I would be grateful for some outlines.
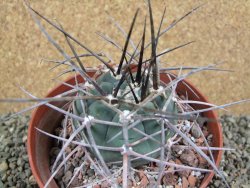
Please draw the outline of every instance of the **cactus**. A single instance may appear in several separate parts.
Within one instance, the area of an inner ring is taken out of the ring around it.
[[[74,109],[73,113],[84,118],[90,116],[96,119],[101,120],[118,123],[120,123],[125,126],[133,124],[134,120],[128,116],[129,113],[137,108],[127,105],[129,104],[116,104],[116,108],[121,112],[119,113],[115,111],[107,105],[105,101],[86,100],[88,101],[78,100],[74,102]],[[108,125],[104,125],[100,123],[94,123],[91,127],[92,134],[97,145],[109,147],[122,147],[125,143],[122,133],[122,127],[117,127]],[[137,122],[133,129],[129,129],[128,134],[128,138],[129,144],[135,143],[146,136],[143,135],[153,135],[153,134],[161,131],[161,126],[159,120],[148,120]],[[100,86],[101,89],[108,95],[112,97],[113,90],[116,88],[120,80],[115,78],[110,71],[100,75],[96,81]],[[162,138],[158,134],[152,137],[155,139],[148,139],[137,144],[131,147],[133,150],[141,154],[146,154],[161,147],[161,142]],[[163,110],[163,106],[167,101],[171,91],[168,91],[154,99],[147,102],[145,107],[153,111],[158,110],[158,111]],[[134,100],[130,90],[129,84],[133,84],[131,78],[127,83],[123,83],[117,96],[117,98],[133,102]],[[122,153],[115,151],[109,151],[101,150],[100,152],[103,158],[107,162],[122,161]],[[168,107],[165,111],[173,114],[177,113],[177,107],[174,101],[170,100]],[[148,162],[141,160],[135,160],[131,163],[134,167]],[[139,85],[134,93],[140,100],[141,89]],[[172,134],[170,130],[165,130],[165,140],[167,141]],[[98,91],[94,88],[87,91],[96,96],[98,95]],[[150,112],[146,112],[142,110],[138,110],[137,114],[150,115]],[[149,155],[151,157],[156,158],[160,155],[160,151]],[[74,121],[74,125],[76,128],[79,123],[80,122]],[[85,129],[84,134],[88,135]]]

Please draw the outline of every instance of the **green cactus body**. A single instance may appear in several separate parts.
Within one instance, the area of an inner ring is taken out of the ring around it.
[[[74,113],[83,117],[87,116],[91,116],[97,119],[112,122],[122,123],[120,119],[120,115],[112,109],[106,105],[104,101],[91,99],[91,100],[82,101],[78,100],[74,102]],[[124,141],[123,134],[120,134],[111,141],[109,140],[120,132],[122,132],[122,127],[117,127],[109,125],[105,125],[94,123],[91,126],[91,131],[97,145],[111,147],[121,147],[124,145]],[[161,138],[161,133],[160,133],[152,137],[156,140],[148,139],[138,144],[132,146],[133,151],[141,154],[145,154],[153,151],[160,148]],[[109,95],[111,95],[116,85],[118,84],[119,80],[117,80],[112,76],[110,72],[107,72],[98,77],[96,81],[101,88]],[[151,135],[162,130],[159,121],[153,120],[145,120],[147,121],[142,121],[135,125],[138,130],[149,135]],[[166,92],[164,96],[159,96],[152,101],[148,102],[145,106],[145,108],[155,110],[161,110],[168,99],[169,93]],[[113,162],[122,160],[122,154],[119,152],[100,150],[101,155],[106,162]],[[129,140],[129,144],[133,143],[145,137],[143,134],[139,133],[132,129],[129,129],[128,132]],[[117,97],[121,99],[128,99],[130,98],[129,94],[125,95],[125,93],[129,93],[128,85],[125,81],[120,88],[120,92]],[[117,104],[116,109],[117,108],[121,111],[125,111],[129,112],[135,110],[134,107],[124,104]],[[177,108],[174,101],[170,100],[167,111],[171,113],[177,113]],[[132,160],[132,166],[138,166],[148,162],[144,160],[141,159],[137,160]],[[150,115],[151,111],[144,111],[143,108],[139,110],[138,109],[137,114]],[[98,90],[92,89],[87,91],[94,95],[99,96]],[[147,156],[155,158],[159,157],[160,151],[159,151]],[[169,130],[165,132],[165,141],[171,136],[171,132]],[[73,124],[75,128],[79,126],[79,122],[74,120]],[[88,134],[86,129],[82,133],[88,140]],[[128,120],[128,126],[132,124],[134,120]],[[140,89],[136,91],[139,96],[140,93]],[[94,151],[91,153],[95,155]],[[131,102],[133,99],[131,97]],[[85,109],[82,108],[83,105]],[[154,141],[157,140],[158,142]]]

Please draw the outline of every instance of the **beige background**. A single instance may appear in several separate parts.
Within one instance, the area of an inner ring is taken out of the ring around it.
[[[206,5],[194,14],[180,23],[173,29],[164,36],[159,44],[159,51],[183,43],[194,40],[196,43],[167,55],[160,60],[169,64],[162,64],[166,67],[171,65],[200,66],[223,61],[222,68],[236,71],[231,73],[211,72],[212,71],[197,74],[189,79],[208,97],[210,101],[216,104],[220,104],[243,99],[250,98],[250,57],[249,53],[250,47],[250,0],[209,0]],[[19,84],[38,97],[42,97],[57,84],[51,79],[57,75],[62,69],[57,69],[53,71],[47,70],[53,65],[45,62],[39,63],[41,58],[54,59],[63,59],[48,42],[38,29],[31,17],[23,5],[22,1],[14,0],[0,0],[0,91],[0,98],[26,97],[15,85]],[[143,0],[135,1],[116,0],[110,1],[77,0],[73,1],[54,0],[39,1],[30,1],[33,7],[48,18],[57,19],[64,27],[70,33],[92,49],[96,51],[104,51],[109,53],[116,62],[119,58],[119,51],[101,40],[95,33],[97,30],[107,34],[115,39],[119,44],[123,45],[124,39],[114,26],[109,20],[106,12],[113,16],[127,32],[134,13],[138,7],[141,9],[137,23],[137,28],[133,36],[133,40],[137,42],[139,40],[146,8]],[[156,0],[152,2],[155,20],[155,27],[158,28],[161,15],[165,5],[167,6],[166,17],[163,28],[167,27],[174,19],[178,18],[194,7],[207,1],[189,0],[168,0],[164,1]],[[0,113],[19,110],[29,104],[0,104]],[[227,109],[236,114],[249,114],[249,103]],[[64,46],[65,42],[63,36],[46,24],[46,27],[53,36]],[[93,59],[89,59],[85,62],[90,66],[94,66],[100,64]],[[85,53],[80,48],[78,53]]]

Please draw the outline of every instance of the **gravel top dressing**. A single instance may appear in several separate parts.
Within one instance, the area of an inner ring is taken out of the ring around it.
[[[2,118],[3,119],[9,116],[7,115],[2,115],[0,118],[0,174],[1,179],[0,180],[0,188],[10,187],[15,188],[13,187],[20,188],[30,188],[37,187],[35,179],[32,174],[31,171],[28,160],[28,155],[26,149],[27,134],[27,130],[29,119],[29,117],[25,116],[20,116],[1,123]]]
[[[224,147],[229,147],[235,149],[234,151],[225,151],[220,164],[220,168],[223,172],[227,180],[232,188],[250,188],[250,116],[245,117],[243,116],[239,117],[225,116],[221,116],[221,120],[223,128],[224,140]],[[209,187],[210,188],[224,187],[222,183],[219,178],[220,177],[215,176]]]
[[[28,188],[37,187],[34,177],[32,175],[28,161],[28,156],[26,151],[27,129],[29,120],[29,116],[20,116],[7,121],[3,123],[1,120],[9,116],[10,114],[0,116],[0,166],[0,188],[10,187],[15,188]],[[223,126],[224,138],[224,146],[235,149],[234,151],[226,151],[223,156],[220,167],[231,187],[236,188],[246,188],[250,187],[250,116],[246,117],[246,116],[235,117],[231,116],[222,116],[221,121]],[[225,187],[219,177],[215,176],[208,187],[210,188]],[[90,169],[89,173],[91,173]]]

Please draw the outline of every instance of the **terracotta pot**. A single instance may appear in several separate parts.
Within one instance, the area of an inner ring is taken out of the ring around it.
[[[30,123],[28,133],[28,149],[29,161],[31,168],[33,174],[39,186],[43,187],[50,176],[49,165],[49,152],[52,145],[52,139],[37,131],[36,128],[38,128],[47,132],[52,133],[60,124],[64,115],[44,105],[39,107],[33,112]],[[204,102],[208,102],[205,96],[202,95],[193,85],[186,81],[185,82],[190,88],[187,87],[183,82],[178,84],[177,91],[178,95],[184,95],[188,94],[190,100],[199,100]],[[208,122],[208,128],[209,132],[213,134],[213,147],[223,147],[222,131],[221,126],[218,122]],[[63,85],[59,85],[49,92],[49,94],[45,97],[52,97],[59,94],[71,89],[67,86]],[[215,173],[210,173],[205,176],[200,187],[205,188],[211,180],[214,174]],[[218,166],[222,156],[222,151],[217,151],[214,153],[214,157],[217,166]],[[217,114],[213,111],[209,111],[202,114],[204,116],[208,118],[217,119]],[[160,78],[163,82],[168,83],[170,79],[165,74],[161,74]],[[75,84],[75,79],[76,78],[72,77],[65,81],[70,84]],[[59,107],[63,106],[64,102],[54,102],[51,103]],[[49,187],[54,188],[58,187],[55,181],[51,181],[51,182]],[[196,109],[201,109],[207,106],[201,105],[191,105]],[[84,82],[84,80],[79,76],[77,76],[78,82]],[[199,97],[198,99],[190,90],[191,88]],[[93,76],[95,72],[88,72],[89,76]]]

